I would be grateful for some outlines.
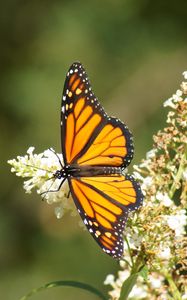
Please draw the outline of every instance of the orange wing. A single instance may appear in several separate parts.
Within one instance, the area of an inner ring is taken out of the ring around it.
[[[133,156],[133,149],[132,136],[127,127],[127,126],[117,119],[112,117],[108,117],[104,111],[98,100],[93,93],[85,71],[83,67],[80,63],[74,63],[70,68],[66,78],[62,102],[61,128],[62,138],[62,147],[65,164],[88,165],[97,166],[101,165],[106,166],[122,166],[126,167],[130,162]]]
[[[137,208],[141,205],[143,197],[138,183],[134,180],[132,176],[126,175],[126,177],[122,175],[110,175],[112,176],[90,177],[68,178],[71,192],[75,203],[84,223],[93,237],[104,251],[105,252],[115,258],[120,258],[123,254],[123,240],[122,236],[127,218],[129,210],[133,210]]]

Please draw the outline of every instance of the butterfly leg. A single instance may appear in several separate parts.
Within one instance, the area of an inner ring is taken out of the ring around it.
[[[70,196],[70,189],[67,196],[68,199]]]
[[[62,186],[66,179],[67,178],[63,178],[63,179],[60,184],[58,188],[55,190],[51,190],[50,189],[53,184],[53,181],[52,183],[49,189],[49,190],[48,190],[44,192],[40,193],[40,195],[46,195],[48,193],[54,192],[58,192]],[[45,196],[41,199],[44,200]]]

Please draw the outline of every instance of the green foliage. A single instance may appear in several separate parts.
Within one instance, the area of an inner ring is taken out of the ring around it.
[[[147,280],[148,270],[146,266],[143,266],[140,271],[135,273],[132,273],[124,282],[122,286],[119,300],[127,300],[130,293],[132,289],[136,283],[139,276],[143,277],[144,280]]]
[[[91,293],[99,297],[100,299],[105,300],[106,300],[105,296],[99,291],[95,288],[90,285],[83,283],[75,281],[56,281],[45,284],[45,285],[38,288],[36,288],[31,291],[26,295],[19,299],[22,300],[26,300],[35,294],[36,294],[41,291],[52,288],[57,287],[71,287],[75,288],[82,289]]]
[[[19,298],[20,294],[24,294],[24,285],[28,289],[42,282],[47,282],[57,278],[72,278],[83,281],[92,282],[95,286],[99,286],[107,274],[117,270],[116,262],[102,254],[85,232],[77,226],[78,220],[65,216],[63,220],[57,221],[52,210],[35,196],[24,195],[18,179],[11,175],[6,161],[16,155],[23,155],[30,145],[35,145],[37,154],[50,146],[60,153],[60,136],[59,129],[60,101],[65,74],[70,64],[75,60],[80,60],[89,72],[94,91],[105,107],[107,112],[121,118],[133,132],[135,139],[135,162],[139,162],[151,145],[152,134],[161,127],[163,116],[161,99],[168,98],[185,66],[187,45],[186,34],[186,18],[187,2],[183,0],[179,1],[154,1],[149,0],[131,1],[116,0],[92,1],[81,0],[47,1],[30,1],[8,0],[0,4],[0,35],[1,39],[0,58],[0,90],[1,164],[0,257],[0,282],[1,297],[10,300]],[[71,297],[63,291],[67,300]],[[56,298],[62,294],[57,291]]]

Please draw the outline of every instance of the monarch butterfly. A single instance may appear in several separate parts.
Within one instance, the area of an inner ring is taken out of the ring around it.
[[[55,178],[62,179],[59,189],[67,178],[69,184],[70,192],[81,217],[88,230],[104,252],[115,258],[120,258],[123,254],[123,241],[122,236],[129,211],[137,209],[142,204],[143,196],[139,185],[132,176],[122,174],[123,169],[128,166],[132,159],[134,150],[132,136],[126,125],[116,118],[108,116],[94,94],[84,68],[81,63],[76,62],[71,65],[66,77],[62,99],[61,114],[61,135],[62,151],[64,162],[64,166],[54,174]]]

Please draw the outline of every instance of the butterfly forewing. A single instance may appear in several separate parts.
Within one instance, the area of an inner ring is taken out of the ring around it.
[[[93,93],[91,86],[86,73],[83,67],[80,63],[74,63],[69,69],[65,83],[62,101],[62,115],[61,119],[62,137],[62,147],[64,155],[64,159],[67,164],[92,165],[119,166],[127,166],[130,162],[133,156],[133,145],[132,136],[126,125],[119,120],[108,116]]]

